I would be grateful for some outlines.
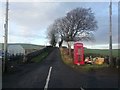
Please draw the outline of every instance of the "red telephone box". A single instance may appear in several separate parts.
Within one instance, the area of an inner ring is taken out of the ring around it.
[[[74,46],[74,64],[77,64],[84,65],[84,50],[83,43],[75,43]]]

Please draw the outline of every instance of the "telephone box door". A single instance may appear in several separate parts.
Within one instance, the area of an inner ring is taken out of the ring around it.
[[[83,65],[84,63],[84,51],[83,44],[81,43],[75,43],[74,46],[74,64],[79,64]]]

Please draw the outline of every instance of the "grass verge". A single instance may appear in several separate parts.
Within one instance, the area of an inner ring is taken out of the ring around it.
[[[44,58],[48,56],[49,53],[47,52],[43,52],[43,53],[32,59],[31,61],[37,63],[41,62]]]
[[[60,47],[61,55],[63,62],[64,63],[69,66],[77,70],[81,71],[85,71],[85,72],[93,70],[98,70],[103,68],[107,68],[109,66],[107,64],[97,65],[96,64],[90,65],[91,64],[79,65],[79,66],[74,64],[73,61],[73,57],[72,59],[69,55],[68,56],[66,52],[67,52],[65,49],[61,48]]]

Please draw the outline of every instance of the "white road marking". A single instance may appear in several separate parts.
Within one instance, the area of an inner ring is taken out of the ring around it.
[[[46,83],[44,89],[45,90],[47,90],[50,78],[52,67],[50,67],[49,70],[48,77],[47,75]]]
[[[86,90],[84,88],[80,87],[80,90]]]

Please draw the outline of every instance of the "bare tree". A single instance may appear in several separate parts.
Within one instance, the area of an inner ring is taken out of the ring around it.
[[[57,29],[61,36],[61,40],[63,40],[67,42],[69,50],[69,54],[71,51],[71,46],[70,42],[86,40],[89,41],[89,40],[93,40],[94,39],[93,35],[94,36],[92,32],[96,30],[97,28],[97,23],[95,19],[94,13],[92,12],[91,8],[86,9],[84,8],[77,8],[75,9],[74,9],[66,14],[66,16],[62,18],[56,20],[55,22],[57,23],[56,26],[57,24]]]
[[[52,46],[56,46],[56,44],[58,40],[58,35],[57,31],[55,27],[55,24],[51,24],[48,28],[48,32],[47,37],[49,40],[49,42]]]
[[[72,42],[85,40],[89,41],[90,40],[94,40],[93,30],[94,32],[97,28],[97,23],[95,19],[94,13],[92,12],[91,8],[85,9],[87,8],[77,8],[75,9],[74,9],[67,13],[65,17],[60,18],[54,21],[53,25],[52,26],[53,29],[51,30],[55,30],[53,31],[57,33],[56,34],[60,39],[61,37],[61,41],[59,42],[59,46],[61,46],[63,41],[63,40],[67,42],[69,50],[69,54],[71,55],[71,45],[70,43]]]
[[[58,38],[60,39],[59,43],[59,47],[61,47],[63,42],[63,40],[66,40],[64,39],[65,35],[65,31],[64,33],[65,29],[65,23],[62,21],[65,19],[62,18],[58,18],[60,19],[56,19],[53,24],[49,26],[48,31],[49,31],[48,36],[51,36],[51,33],[54,33],[57,37]],[[50,39],[50,38],[49,37],[49,39]],[[58,40],[58,39],[57,38],[57,40]]]

